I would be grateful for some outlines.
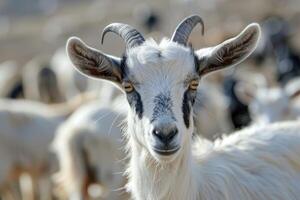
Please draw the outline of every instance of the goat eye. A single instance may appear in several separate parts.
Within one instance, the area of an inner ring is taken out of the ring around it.
[[[199,84],[200,83],[196,80],[192,80],[189,84],[189,89],[192,90],[197,90],[197,88]]]
[[[125,91],[125,92],[129,93],[133,91],[134,89],[133,85],[131,84],[133,83],[127,82],[123,82],[123,84],[122,84]]]

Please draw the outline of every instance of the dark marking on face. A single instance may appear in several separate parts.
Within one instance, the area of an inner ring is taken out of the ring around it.
[[[168,93],[161,93],[154,97],[154,102],[155,106],[153,112],[152,119],[151,117],[151,122],[155,121],[158,118],[163,115],[171,116],[171,117],[175,122],[176,120],[172,111],[173,103],[171,99],[170,92],[166,92]]]
[[[143,115],[143,105],[140,94],[135,90],[134,90],[131,92],[126,94],[127,99],[131,108],[135,110],[136,114],[137,114],[139,119],[141,119]],[[121,69],[123,80],[127,78],[129,73],[128,70],[126,62],[127,58],[126,54],[124,54],[122,58],[120,67]]]
[[[143,105],[140,94],[135,90],[131,92],[126,95],[127,97],[127,99],[131,107],[132,108],[134,109],[140,120],[142,118],[143,114]]]
[[[184,122],[187,128],[189,128],[190,124],[190,120],[191,108],[195,102],[196,95],[196,91],[185,90],[183,97],[182,109]]]

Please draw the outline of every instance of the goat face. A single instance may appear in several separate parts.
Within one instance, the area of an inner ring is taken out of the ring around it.
[[[191,113],[198,83],[200,77],[196,70],[194,59],[194,52],[189,48],[165,40],[158,45],[152,41],[145,42],[145,44],[134,49],[128,53],[125,69],[126,71],[124,79],[125,85],[131,89],[127,91],[127,98],[132,110],[130,114],[136,125],[128,126],[136,129],[131,131],[140,143],[144,144],[152,155],[158,157],[166,158],[167,155],[176,155],[176,153],[185,142],[186,138],[190,137],[192,133],[193,123]]]
[[[185,19],[177,28],[171,40],[164,40],[158,45],[152,40],[145,41],[141,34],[128,25],[115,23],[105,28],[104,35],[109,31],[116,33],[126,41],[126,50],[125,57],[122,59],[105,54],[88,46],[79,39],[74,37],[70,39],[67,44],[67,52],[72,62],[77,69],[84,74],[91,77],[109,80],[113,82],[126,93],[127,98],[131,108],[128,115],[128,131],[130,139],[135,141],[135,145],[140,145],[146,152],[150,152],[153,157],[159,161],[170,161],[179,155],[185,149],[190,149],[188,145],[191,140],[193,128],[194,130],[192,116],[193,112],[192,106],[196,93],[198,83],[201,77],[210,72],[237,64],[250,55],[255,48],[259,37],[260,31],[259,25],[255,24],[250,25],[240,34],[236,37],[228,40],[216,46],[195,51],[186,46],[187,39],[193,27],[198,23],[203,23],[200,17],[196,16],[192,16]]]

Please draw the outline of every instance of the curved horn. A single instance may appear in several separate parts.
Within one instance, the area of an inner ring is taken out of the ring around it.
[[[143,36],[134,28],[126,24],[118,23],[114,23],[110,24],[104,28],[102,34],[101,42],[103,45],[104,38],[107,32],[112,32],[118,35],[125,41],[127,49],[128,48],[132,48],[141,45],[145,40]]]
[[[202,35],[204,35],[204,23],[201,17],[197,15],[193,15],[186,18],[179,24],[174,32],[174,33],[171,40],[174,42],[176,42],[183,45],[186,45],[187,42],[190,34],[195,26],[199,23],[201,24],[202,28]]]

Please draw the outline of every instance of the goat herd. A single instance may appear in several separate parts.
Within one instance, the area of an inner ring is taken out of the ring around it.
[[[268,72],[264,73],[256,67],[229,75],[231,69],[206,77],[209,73],[239,64],[249,56],[260,42],[261,28],[255,23],[248,25],[240,34],[216,46],[195,50],[187,44],[190,33],[197,24],[201,24],[204,34],[204,24],[200,16],[194,15],[183,20],[177,27],[171,39],[163,39],[159,44],[151,39],[145,40],[141,33],[129,25],[118,23],[112,23],[103,30],[102,43],[107,32],[115,33],[125,41],[126,49],[122,58],[106,54],[89,46],[75,36],[68,40],[66,49],[59,49],[51,59],[34,59],[21,69],[12,62],[1,63],[0,94],[0,191],[1,199],[106,199],[169,200],[196,199],[211,200],[300,199],[300,123],[296,121],[300,116],[300,79],[289,71],[280,71],[278,67],[274,77]],[[235,129],[242,129],[231,134]],[[277,41],[275,49],[280,46]],[[292,67],[300,69],[300,65]]]

